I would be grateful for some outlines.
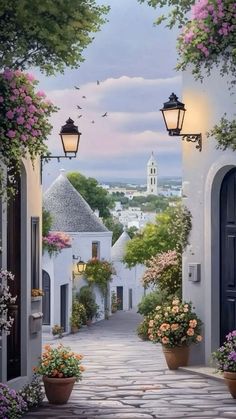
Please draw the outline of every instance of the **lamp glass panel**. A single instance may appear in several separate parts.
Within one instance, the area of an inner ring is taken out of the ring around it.
[[[64,152],[67,153],[76,153],[78,149],[79,137],[77,134],[62,134],[61,136],[63,144]]]
[[[174,130],[178,129],[179,110],[180,109],[168,109],[168,110],[163,111],[166,124],[168,130]]]
[[[86,263],[85,263],[81,261],[82,262],[78,262],[77,264],[77,268],[79,273],[83,273],[85,271],[86,267]]]
[[[185,112],[185,110],[180,109],[179,112],[179,127],[180,131],[182,130],[184,118]]]

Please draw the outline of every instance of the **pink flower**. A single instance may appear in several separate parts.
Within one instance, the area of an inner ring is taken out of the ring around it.
[[[28,110],[31,114],[32,113],[36,112],[36,107],[35,106],[31,104],[28,108]]]
[[[15,101],[16,99],[16,97],[12,95],[13,96],[11,96],[8,98],[12,101]]]
[[[7,80],[12,80],[12,79],[14,75],[14,74],[11,70],[7,69],[6,69],[3,74],[3,77]]]
[[[27,73],[26,76],[27,80],[31,82],[33,82],[35,79],[34,75],[29,73]]]
[[[24,134],[23,133],[20,137],[22,141],[26,141],[28,139],[28,135]]]
[[[0,97],[0,103],[3,103],[4,101],[3,97],[1,95]]]
[[[19,90],[18,89],[14,89],[13,91],[14,95],[18,96],[19,94]]]
[[[39,91],[35,94],[39,97],[43,97],[41,98],[46,97],[46,95],[44,91]]]
[[[16,131],[10,130],[7,132],[7,136],[10,138],[14,138],[16,134]]]
[[[17,123],[21,125],[22,124],[23,124],[25,120],[24,117],[20,116],[17,118]]]
[[[22,73],[22,71],[20,70],[15,70],[14,74],[17,76],[20,76]]]
[[[14,117],[14,112],[10,110],[6,113],[7,118],[9,119],[13,119]]]
[[[32,98],[30,96],[26,96],[24,100],[25,102],[25,103],[29,104],[32,103]]]

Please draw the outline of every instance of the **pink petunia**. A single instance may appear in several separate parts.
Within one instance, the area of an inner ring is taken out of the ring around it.
[[[18,89],[14,89],[13,91],[14,95],[19,96],[19,90]]]
[[[30,73],[27,73],[26,76],[27,80],[31,82],[33,82],[35,79],[34,75]]]
[[[25,103],[29,104],[32,103],[32,98],[30,96],[26,96],[24,99]]]
[[[44,91],[39,91],[35,94],[39,97],[43,97],[41,98],[46,97],[46,95]]]
[[[20,125],[22,125],[25,121],[24,117],[20,116],[17,118],[17,123]]]
[[[16,134],[16,131],[10,130],[9,130],[6,135],[10,138],[14,138]]]
[[[3,103],[4,101],[3,97],[1,95],[0,97],[0,103]]]
[[[7,118],[9,119],[13,119],[14,117],[14,112],[10,110],[6,113]]]

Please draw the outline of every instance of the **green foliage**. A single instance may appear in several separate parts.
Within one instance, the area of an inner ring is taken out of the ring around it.
[[[0,5],[0,18],[1,22],[0,35],[0,48],[1,68],[5,67],[17,69],[19,68],[24,69],[28,67],[39,67],[41,71],[47,74],[53,74],[57,72],[63,72],[64,67],[79,68],[79,63],[83,61],[82,52],[93,40],[92,34],[100,30],[101,25],[105,23],[104,15],[108,13],[109,8],[104,6],[98,6],[94,0],[49,0],[45,1],[37,0],[21,0],[15,1],[1,0]]]
[[[127,229],[127,233],[131,239],[134,237],[135,237],[139,230],[136,226],[132,226]]]
[[[116,242],[122,233],[123,231],[123,225],[113,217],[108,217],[103,220],[104,224],[108,229],[110,232],[111,230],[113,234],[112,237],[112,245]]]
[[[145,341],[145,340],[149,340],[148,334],[149,324],[149,317],[147,316],[148,317],[144,317],[143,321],[137,326],[137,333],[140,338],[141,339]]]
[[[80,302],[78,300],[76,297],[74,297],[72,303],[72,311],[70,319],[70,325],[79,329],[83,324],[86,324],[87,317],[86,310],[85,306]]]
[[[27,403],[28,409],[31,409],[37,407],[42,404],[44,397],[43,386],[42,388],[41,382],[41,378],[38,374],[34,374],[32,378],[32,379],[31,383],[24,386],[22,390],[19,391],[20,396],[21,396],[26,403]]]
[[[111,208],[113,204],[110,196],[106,190],[99,185],[96,179],[92,178],[87,178],[78,172],[72,172],[67,174],[67,177],[74,187],[82,196],[87,202],[93,210],[98,209],[100,217],[105,218],[110,217],[110,213],[109,208]]]
[[[49,231],[51,230],[52,222],[52,217],[49,211],[48,211],[43,208],[42,215],[42,235],[43,237],[48,235]]]
[[[112,291],[111,298],[111,312],[114,313],[117,311],[118,304],[116,292],[114,291]]]
[[[77,296],[78,301],[84,306],[87,320],[91,320],[95,317],[96,319],[98,316],[98,311],[99,307],[96,303],[95,297],[93,292],[91,288],[88,286],[83,286],[80,290]]]
[[[161,290],[156,290],[152,292],[151,292],[144,296],[143,296],[141,301],[138,305],[138,310],[137,312],[145,316],[149,315],[151,313],[155,310],[156,306],[160,305],[166,301],[167,297],[167,293],[165,290],[159,291]]]
[[[84,276],[87,280],[90,285],[97,285],[100,289],[103,295],[105,296],[107,292],[108,286],[109,281],[111,281],[112,277],[115,273],[114,267],[113,267],[112,263],[109,262],[105,260],[100,260],[96,258],[93,258],[88,261],[86,265],[86,269],[84,273]]]
[[[235,151],[236,149],[236,121],[235,119],[230,121],[226,119],[226,115],[224,115],[221,119],[219,123],[214,126],[207,134],[207,136],[215,139],[218,143],[217,148],[224,150],[230,147],[231,149]]]
[[[61,326],[57,324],[55,324],[52,328],[52,332],[53,336],[58,336],[60,338],[64,337],[63,336],[64,328]]]
[[[156,22],[154,22],[158,25],[164,21],[168,20],[167,27],[172,28],[176,23],[180,27],[185,23],[187,19],[186,14],[190,11],[191,5],[195,4],[194,3],[194,0],[137,0],[141,3],[146,3],[151,7],[159,9],[166,8],[166,6],[170,7],[171,8],[167,10],[170,10],[168,14],[163,14],[157,18]]]
[[[127,243],[124,261],[129,268],[139,263],[144,264],[153,256],[166,251],[175,249],[181,255],[188,242],[188,236],[191,229],[191,216],[188,210],[179,204],[174,207],[170,207],[162,213],[157,215],[155,224],[147,224],[144,228],[142,232],[137,234],[132,240]]]

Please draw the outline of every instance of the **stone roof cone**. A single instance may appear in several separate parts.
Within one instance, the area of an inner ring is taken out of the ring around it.
[[[107,232],[108,230],[93,212],[88,204],[63,173],[58,176],[58,177],[47,190],[44,194],[43,199],[43,205],[45,210],[49,211],[52,217],[52,231],[73,232]]]
[[[111,252],[111,258],[113,261],[117,261],[122,260],[125,254],[125,249],[127,242],[131,240],[131,239],[127,232],[125,230],[114,244],[112,247]]]

